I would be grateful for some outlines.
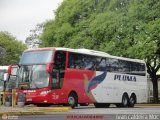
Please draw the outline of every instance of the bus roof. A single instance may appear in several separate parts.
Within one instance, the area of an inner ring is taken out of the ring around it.
[[[60,47],[45,47],[47,48],[43,48],[29,49],[24,52],[32,51],[36,51],[39,50],[37,51],[42,50],[59,50],[72,52],[84,54],[96,56],[105,57],[113,58],[118,59],[129,61],[137,62],[146,63],[142,60],[138,59],[134,59],[122,57],[114,56],[104,52],[100,51],[93,50],[81,48],[82,49],[75,49]]]
[[[128,61],[139,62],[146,63],[142,60],[138,59],[134,59],[122,57],[114,56],[104,52],[100,51],[93,50],[87,49],[81,48],[83,49],[77,49],[63,48],[54,48],[57,50],[61,50],[73,52],[78,53],[90,55],[98,56],[102,57],[106,57],[118,59],[127,60]]]

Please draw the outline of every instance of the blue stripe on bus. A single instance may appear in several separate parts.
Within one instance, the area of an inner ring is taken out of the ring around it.
[[[98,84],[100,84],[103,80],[104,82],[105,77],[106,79],[107,72],[106,71],[101,74],[97,76],[96,76],[90,80],[88,87],[87,92],[91,91],[91,90],[96,88]]]

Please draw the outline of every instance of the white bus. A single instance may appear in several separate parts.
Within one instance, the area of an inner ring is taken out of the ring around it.
[[[148,98],[148,92],[147,71],[145,62],[142,60],[125,58],[123,57],[119,57],[113,56],[103,52],[90,50],[83,49],[74,50],[76,51],[72,57],[73,61],[76,61],[77,58],[80,64],[82,60],[83,61],[85,62],[82,62],[84,65],[86,60],[84,61],[85,57],[83,56],[87,56],[88,62],[87,64],[89,64],[91,70],[95,71],[94,75],[95,74],[86,86],[87,90],[86,91],[93,100],[97,102],[93,104],[97,107],[102,107],[109,106],[112,102],[112,104],[116,104],[117,107],[133,107],[135,103],[143,103],[147,102]],[[83,70],[83,66],[82,64],[78,66],[81,70],[81,67]],[[87,76],[86,74],[86,79],[88,79]]]

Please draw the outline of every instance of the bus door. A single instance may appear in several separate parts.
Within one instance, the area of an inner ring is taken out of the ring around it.
[[[56,51],[55,57],[54,60],[54,64],[52,74],[52,75],[51,89],[61,89],[62,87],[63,82],[64,78],[65,68],[66,64],[65,66],[66,62],[66,52],[64,51]]]

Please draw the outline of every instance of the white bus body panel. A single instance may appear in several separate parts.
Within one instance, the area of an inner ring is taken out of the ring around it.
[[[105,78],[95,89],[91,90],[91,92],[95,99],[98,103],[121,103],[122,99],[122,94],[126,92],[128,95],[130,97],[132,93],[136,93],[135,94],[137,98],[137,103],[140,103],[147,102],[148,95],[147,91],[147,76],[141,76],[125,74],[115,73],[107,72],[107,74]],[[115,75],[128,76],[132,76],[136,78],[136,81],[118,80],[117,78],[115,81]],[[101,74],[104,72],[96,72],[96,76]]]

